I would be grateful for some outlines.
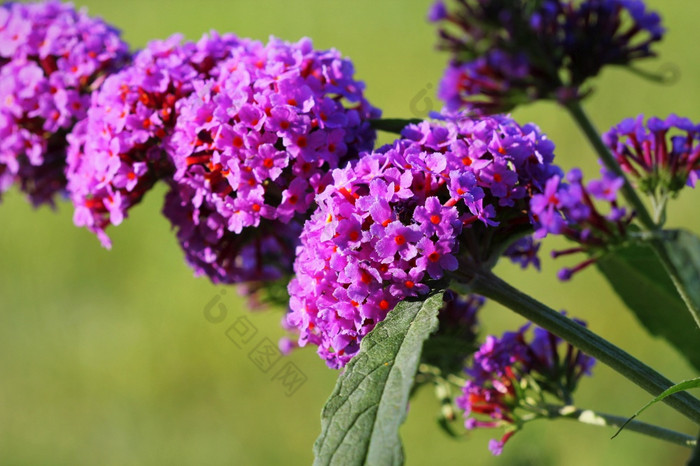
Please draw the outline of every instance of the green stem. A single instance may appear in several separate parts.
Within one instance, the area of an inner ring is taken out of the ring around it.
[[[552,407],[550,410],[550,418],[554,419],[561,418],[568,419],[591,425],[612,427],[618,429],[628,420],[623,417],[602,413],[590,410],[575,409],[571,407]],[[626,429],[683,446],[693,448],[697,443],[696,439],[692,436],[654,425],[639,421],[633,420],[628,423],[625,427]]]
[[[533,322],[567,341],[589,355],[604,363],[654,396],[658,395],[674,384],[662,375],[624,351],[584,327],[518,290],[489,272],[476,272],[473,276],[461,277],[463,282],[469,283],[472,291],[500,303]],[[696,423],[700,425],[700,401],[687,393],[683,392],[667,397],[663,401]]]
[[[663,226],[666,220],[666,209],[669,197],[667,193],[663,192],[651,197],[653,209],[654,222],[660,227]]]
[[[656,230],[657,226],[643,203],[630,183],[612,154],[600,138],[599,133],[584,111],[578,100],[571,100],[564,105],[580,127],[599,156],[607,168],[617,176],[623,178],[624,182],[621,191],[623,195],[629,204],[635,211],[639,220],[647,230]]]
[[[566,103],[565,107],[579,125],[605,165],[608,169],[625,181],[621,190],[628,203],[635,211],[640,222],[645,229],[651,231],[656,231],[660,228],[652,218],[630,183],[612,154],[605,145],[601,139],[598,132],[584,111],[579,101],[573,100]],[[696,323],[700,328],[700,310],[690,297],[686,284],[681,278],[678,270],[668,258],[662,242],[657,240],[649,243],[663,264]],[[662,217],[656,220],[661,221]],[[659,213],[657,217],[663,215]]]
[[[700,466],[700,435],[699,433],[695,448],[688,463],[687,462],[687,466]]]

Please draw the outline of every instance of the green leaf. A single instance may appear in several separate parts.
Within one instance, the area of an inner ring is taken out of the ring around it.
[[[694,388],[700,388],[700,377],[697,378],[686,380],[674,385],[661,393],[655,398],[641,408],[631,417],[625,421],[625,422],[619,429],[612,438],[615,438],[625,427],[631,421],[652,405],[660,401],[669,396],[681,391],[685,391]]]
[[[696,327],[700,327],[700,238],[685,230],[674,230],[666,232],[661,242],[662,250],[657,252],[666,263],[667,267],[671,268],[676,287],[696,322]]]
[[[401,302],[361,342],[360,351],[350,362],[339,378],[335,388],[321,413],[322,431],[314,446],[315,460],[313,465],[341,465],[345,466],[366,465],[378,466],[403,464],[403,451],[398,430],[406,415],[409,394],[420,359],[421,350],[424,342],[437,327],[437,315],[442,303],[443,292],[439,292],[420,302]]]
[[[623,301],[633,312],[642,325],[652,334],[663,338],[678,350],[696,369],[700,369],[700,331],[689,313],[674,284],[667,274],[661,261],[649,246],[642,244],[635,244],[617,250],[600,259],[596,264]]]

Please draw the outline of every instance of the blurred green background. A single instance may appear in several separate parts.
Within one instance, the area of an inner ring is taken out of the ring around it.
[[[309,348],[289,356],[309,380],[289,398],[280,383],[261,371],[226,337],[226,329],[245,314],[264,336],[276,341],[283,333],[279,326],[281,311],[249,313],[231,288],[223,299],[229,311],[225,321],[214,325],[203,317],[203,307],[223,289],[191,274],[166,220],[160,214],[164,189],[158,186],[121,227],[111,229],[113,251],[104,250],[88,231],[72,227],[70,204],[62,203],[55,212],[45,208],[36,211],[14,190],[6,196],[0,209],[0,464],[103,465],[224,465],[311,464],[311,447],[319,431],[319,413],[337,377]],[[149,40],[180,32],[192,40],[211,28],[263,40],[272,34],[291,41],[309,35],[319,48],[335,47],[354,60],[358,77],[366,82],[369,99],[389,117],[420,117],[441,105],[433,96],[447,56],[434,51],[435,31],[424,19],[430,0],[275,1],[96,0],[76,3],[120,27],[134,48],[141,47]],[[682,465],[690,451],[628,432],[611,442],[610,431],[566,421],[533,423],[511,440],[500,459],[489,456],[486,440],[501,435],[500,431],[475,431],[463,442],[445,437],[434,424],[438,406],[428,389],[413,401],[402,433],[409,464],[608,465]],[[662,12],[669,34],[660,47],[661,57],[641,64],[652,72],[667,64],[679,69],[679,80],[670,87],[648,83],[620,70],[606,70],[596,82],[596,92],[585,104],[601,130],[640,111],[665,117],[670,111],[700,120],[700,70],[695,43],[700,2],[647,2]],[[545,260],[543,272],[522,272],[509,264],[499,264],[498,273],[550,305],[589,321],[591,328],[676,381],[696,375],[666,343],[647,336],[593,268],[566,284],[558,284],[554,274],[566,261]],[[590,176],[598,172],[595,157],[566,114],[547,102],[519,110],[513,115],[521,122],[536,121],[558,145],[558,162],[566,168],[580,164]],[[576,396],[578,406],[629,416],[650,398],[647,394],[600,364],[593,379],[584,380]],[[685,192],[671,208],[670,225],[700,229],[694,192]],[[488,333],[497,333],[523,324],[517,315],[490,303],[481,314]],[[642,419],[696,435],[695,426],[670,409],[659,405],[645,413]],[[544,245],[548,249],[563,246],[555,240]]]

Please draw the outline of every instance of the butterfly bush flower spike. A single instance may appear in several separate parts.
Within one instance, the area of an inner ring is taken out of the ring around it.
[[[232,48],[241,46],[242,42],[233,35],[220,36],[213,32],[197,42],[183,42],[177,34],[164,41],[152,41],[143,50],[136,54],[131,65],[106,79],[101,89],[93,95],[86,119],[80,122],[70,136],[70,147],[68,157],[68,188],[75,208],[74,223],[78,226],[84,226],[97,234],[104,246],[109,247],[111,243],[104,230],[110,225],[119,225],[133,205],[137,204],[158,180],[171,176],[174,169],[167,156],[172,149],[167,142],[180,112],[180,100],[193,93],[193,80],[211,74],[217,62],[229,56]]]
[[[470,365],[465,369],[467,381],[462,390],[462,394],[456,401],[458,407],[464,411],[466,428],[470,430],[477,428],[505,428],[505,434],[499,439],[489,441],[489,450],[495,455],[501,454],[504,445],[525,423],[546,415],[547,410],[556,405],[571,405],[573,393],[583,375],[589,375],[596,361],[546,330],[536,327],[530,332],[532,327],[529,323],[515,332],[506,332],[499,338],[489,335],[483,344],[474,354]],[[583,321],[575,321],[585,326]]]
[[[359,341],[401,300],[425,295],[435,281],[445,279],[454,270],[476,267],[493,259],[490,254],[498,244],[509,243],[514,236],[531,228],[526,211],[532,194],[542,191],[548,178],[561,172],[552,163],[554,145],[532,125],[520,126],[507,116],[479,119],[464,118],[406,126],[401,138],[344,168],[334,170],[332,182],[316,197],[318,208],[304,227],[295,265],[296,276],[290,284],[290,323],[300,330],[300,345],[317,344],[319,354],[332,367],[343,367],[359,349]]]
[[[113,72],[129,59],[128,46],[121,38],[118,30],[100,19],[89,17],[84,9],[77,10],[70,4],[63,4],[56,0],[38,3],[6,3],[0,6],[0,194],[16,182],[34,205],[53,204],[54,195],[66,189],[66,135],[78,121],[85,117],[90,101],[90,93],[99,86],[107,75]]]
[[[256,43],[236,50],[231,57],[218,65],[215,77],[193,81],[195,92],[182,102],[181,113],[171,139],[174,149],[171,159],[175,169],[164,212],[175,228],[188,262],[198,274],[204,274],[217,283],[268,281],[290,275],[302,224],[313,204],[314,195],[331,183],[330,170],[343,166],[362,152],[372,150],[375,135],[368,121],[381,115],[364,97],[364,84],[354,79],[353,63],[334,50],[316,50],[308,38],[292,44],[273,38],[267,45]]]
[[[659,216],[663,215],[667,200],[675,197],[685,185],[694,187],[700,174],[700,126],[688,119],[672,114],[664,120],[653,116],[644,123],[644,116],[626,119],[612,128],[603,136],[603,140],[611,151],[620,167],[634,180],[641,191],[650,196]]]
[[[438,0],[429,11],[428,20],[440,23],[440,47],[450,52],[452,57],[440,86],[439,93],[449,111],[464,109],[477,114],[489,114],[505,112],[520,104],[540,99],[553,99],[564,101],[581,98],[590,91],[585,85],[587,79],[597,75],[605,65],[631,66],[638,59],[654,56],[652,46],[662,38],[664,31],[657,13],[649,11],[641,0],[547,0],[536,2],[506,2],[494,0],[461,0],[449,9],[443,0]]]

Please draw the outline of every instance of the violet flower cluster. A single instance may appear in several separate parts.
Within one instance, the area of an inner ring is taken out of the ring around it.
[[[53,196],[65,188],[66,135],[77,121],[85,117],[90,101],[90,92],[99,86],[106,75],[114,71],[129,58],[127,43],[121,40],[119,31],[100,19],[90,17],[84,10],[76,11],[72,5],[53,1],[38,3],[7,3],[0,6],[0,193],[4,192],[16,181],[34,205],[53,204]]]
[[[562,280],[569,280],[573,275],[594,263],[598,257],[609,249],[625,241],[629,225],[634,217],[634,212],[629,212],[618,204],[617,193],[625,181],[603,168],[600,179],[590,181],[587,185],[583,185],[583,175],[579,169],[571,169],[564,180],[558,176],[554,176],[548,180],[544,192],[533,196],[531,203],[531,214],[536,227],[535,238],[542,238],[550,234],[564,235],[568,239],[577,243],[577,247],[552,253],[554,257],[578,253],[587,252],[590,257],[574,267],[561,269],[557,276]],[[602,205],[608,206],[603,210]]]
[[[645,124],[643,114],[634,119],[629,118],[622,121],[603,136],[604,141],[615,157],[622,170],[636,179],[639,189],[653,198],[657,203],[662,202],[669,196],[674,196],[686,185],[694,187],[700,175],[700,126],[687,119],[672,114],[664,120],[654,117],[648,119]]]
[[[655,56],[651,46],[662,38],[664,31],[657,13],[648,11],[641,0],[546,0],[535,2],[489,0],[459,0],[453,9],[448,9],[443,0],[438,0],[431,9],[429,19],[444,25],[440,30],[441,47],[453,53],[438,93],[450,110],[466,109],[478,114],[500,113],[511,109],[518,104],[539,99],[556,99],[564,101],[584,96],[589,90],[582,88],[587,79],[597,75],[605,65],[629,65],[637,59]]]
[[[359,349],[359,341],[401,300],[426,294],[432,281],[440,280],[460,266],[467,268],[493,259],[490,255],[499,240],[505,243],[524,228],[530,229],[526,211],[531,195],[543,190],[547,179],[561,171],[552,164],[554,145],[532,125],[521,127],[507,116],[451,120],[436,123],[424,122],[404,128],[401,139],[362,158],[346,168],[333,170],[333,182],[316,197],[318,208],[304,227],[294,267],[296,275],[288,287],[291,296],[289,322],[300,330],[300,345],[318,344],[318,351],[331,367],[343,367]]]
[[[455,400],[459,408],[464,410],[466,428],[506,428],[505,435],[499,440],[492,439],[489,443],[489,448],[494,455],[499,455],[506,443],[525,421],[521,414],[540,414],[548,409],[546,395],[565,405],[571,405],[573,394],[582,375],[590,375],[595,360],[544,329],[535,327],[530,338],[527,330],[532,327],[528,323],[516,332],[507,332],[500,338],[489,335],[479,350],[474,354],[472,364],[465,369],[468,379],[463,388],[463,394]],[[575,321],[585,326],[583,321]]]
[[[139,202],[157,180],[171,175],[174,170],[167,155],[172,149],[167,142],[180,112],[180,100],[194,92],[193,80],[211,75],[217,62],[229,56],[231,49],[241,45],[241,41],[233,35],[220,36],[213,32],[196,42],[181,42],[181,36],[175,35],[164,41],[152,41],[134,57],[132,64],[107,79],[99,91],[93,94],[86,119],[80,122],[70,136],[70,147],[68,157],[68,188],[75,207],[74,222],[77,226],[84,226],[96,233],[105,247],[110,247],[110,241],[105,232],[107,226],[120,224],[131,207]]]
[[[331,183],[330,170],[344,165],[372,148],[376,136],[368,121],[381,115],[364,97],[364,84],[355,80],[353,64],[334,50],[316,51],[308,38],[292,44],[273,38],[267,45],[252,43],[234,50],[232,56],[218,65],[214,78],[193,80],[195,92],[181,103],[181,113],[170,141],[174,149],[170,156],[175,169],[164,212],[176,229],[188,262],[198,274],[205,274],[218,283],[271,280],[290,274],[301,227],[317,193]]]

